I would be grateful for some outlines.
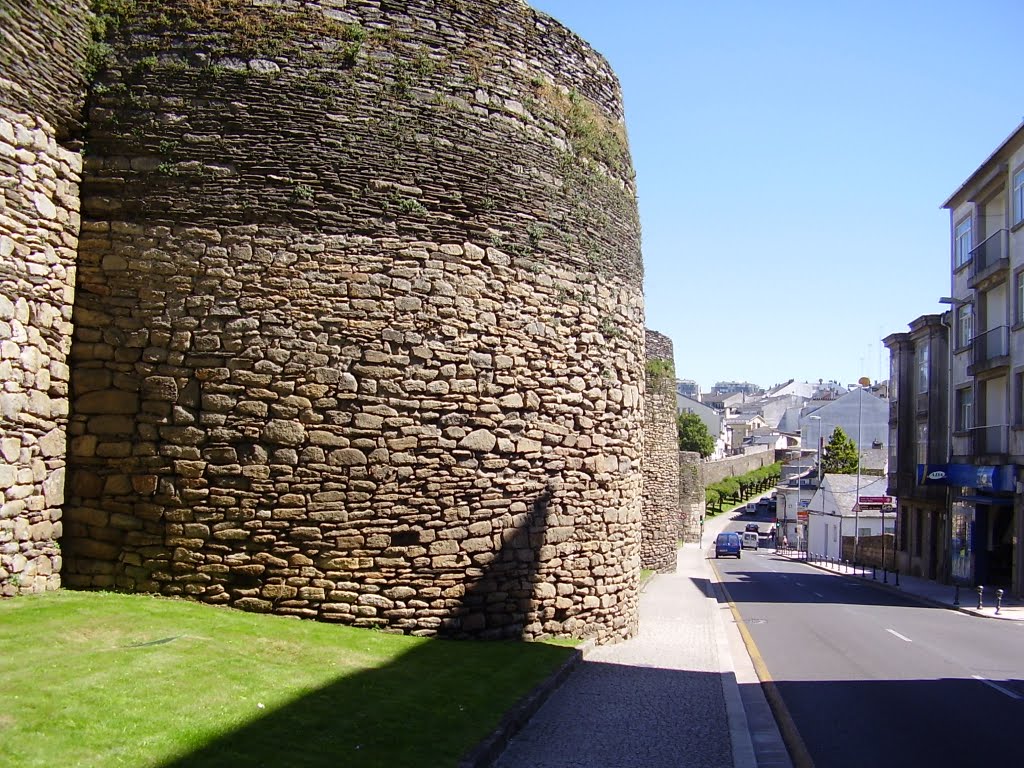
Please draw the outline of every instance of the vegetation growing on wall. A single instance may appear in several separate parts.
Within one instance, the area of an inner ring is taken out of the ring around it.
[[[674,380],[675,376],[674,365],[672,361],[656,358],[646,361],[646,372],[649,378],[656,382],[669,381]]]

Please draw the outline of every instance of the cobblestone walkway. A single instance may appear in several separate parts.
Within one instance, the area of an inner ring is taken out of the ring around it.
[[[702,548],[692,545],[680,549],[677,573],[656,575],[640,598],[640,630],[636,637],[623,643],[595,648],[516,736],[497,763],[497,768],[675,768],[682,766],[721,768],[734,765],[726,703],[728,686],[736,687],[731,673],[723,679],[723,671],[731,671],[731,660],[723,658],[717,603],[708,588],[709,568]]]

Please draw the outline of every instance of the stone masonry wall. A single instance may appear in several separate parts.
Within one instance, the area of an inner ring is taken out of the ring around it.
[[[64,493],[69,370],[66,362],[71,340],[71,320],[79,219],[78,185],[82,159],[75,139],[85,90],[78,69],[85,43],[84,3],[25,0],[0,6],[0,596],[57,589],[60,585],[62,513]],[[44,55],[57,49],[59,56]]]
[[[741,475],[774,463],[775,457],[774,452],[769,451],[752,454],[730,457],[716,461],[702,463],[703,482],[705,487],[728,477]]]
[[[167,4],[144,1],[110,41],[113,53],[91,99],[76,303],[64,578],[67,585],[153,591],[233,606],[413,633],[493,637],[590,636],[607,641],[634,633],[639,572],[644,414],[643,305],[638,219],[618,85],[606,63],[570,32],[520,3],[356,0],[282,5],[229,0]]]
[[[672,571],[676,565],[676,552],[680,535],[678,451],[675,386],[672,343],[668,337],[648,329],[646,333],[646,358],[648,362],[646,376],[643,483],[643,522],[641,546],[642,567],[661,572]]]
[[[700,543],[706,514],[706,497],[702,471],[704,464],[698,452],[678,451],[679,502],[680,526],[681,537],[685,543]]]

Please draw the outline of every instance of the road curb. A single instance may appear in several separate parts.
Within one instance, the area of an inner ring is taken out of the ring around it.
[[[733,618],[752,663],[763,693],[774,717],[780,734],[788,752],[794,768],[814,768],[814,763],[786,705],[771,676],[749,631],[743,621],[725,583],[721,579],[717,569],[712,562],[712,569],[715,575],[715,585],[721,592],[732,614]]]
[[[981,613],[977,610],[963,605],[957,606],[902,589],[894,585],[849,573],[843,573],[800,558],[791,558],[786,555],[778,555],[794,562],[800,562],[819,571],[854,580],[881,590],[902,596],[926,605],[959,612],[974,618],[1004,621],[1022,621],[1012,617]]]
[[[555,671],[522,698],[505,714],[497,727],[458,762],[458,768],[491,768],[504,751],[511,739],[523,729],[530,719],[585,658],[595,645],[593,641],[587,641],[576,648],[571,656]]]

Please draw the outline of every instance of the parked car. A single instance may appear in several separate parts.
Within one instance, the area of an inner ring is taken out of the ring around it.
[[[745,531],[742,535],[742,543],[741,545],[743,549],[759,549],[759,536],[757,531]]]
[[[715,544],[715,557],[718,558],[724,555],[734,555],[739,559],[741,556],[742,546],[740,536],[737,532],[723,532],[718,534]]]
[[[770,501],[766,499],[762,499],[757,502],[756,507],[756,514],[768,514],[770,510]]]
[[[749,502],[746,506],[746,514],[756,514],[757,506],[755,502]]]

